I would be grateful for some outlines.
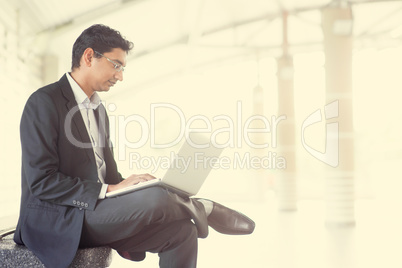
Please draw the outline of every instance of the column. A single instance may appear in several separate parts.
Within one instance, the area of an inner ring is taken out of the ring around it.
[[[269,187],[268,174],[265,162],[262,166],[261,162],[253,166],[255,167],[254,171],[255,181],[255,195],[254,195],[257,200],[264,200],[264,195],[266,191]],[[256,85],[253,90],[253,116],[260,116],[265,117],[264,110],[264,91],[258,80]],[[247,138],[249,138],[254,144],[258,145],[262,145],[269,144],[267,134],[268,133],[249,133]],[[253,157],[257,157],[260,159],[266,159],[269,148],[258,148],[254,145],[251,151]],[[257,119],[252,121],[248,127],[260,130],[269,129],[270,126],[266,124],[263,120]]]
[[[324,37],[325,63],[326,73],[326,102],[327,104],[325,114],[327,126],[327,148],[333,145],[339,148],[333,153],[337,155],[327,155],[332,159],[338,159],[335,163],[326,167],[326,191],[325,195],[326,203],[326,226],[352,226],[355,224],[354,211],[354,137],[353,133],[352,64],[352,12],[350,7],[346,6],[333,6],[327,8],[322,11],[322,26]]]
[[[60,79],[59,75],[58,70],[59,63],[58,56],[54,55],[50,54],[52,55],[44,55],[43,58],[42,78],[44,85],[46,85],[54,82],[59,80]]]
[[[278,116],[286,115],[286,120],[281,121],[277,129],[277,154],[286,160],[286,168],[284,169],[278,170],[278,176],[276,181],[276,185],[278,208],[281,211],[293,211],[297,210],[297,198],[296,175],[295,133],[294,99],[294,91],[293,87],[294,81],[293,72],[294,74],[293,61],[292,56],[288,54],[287,27],[287,15],[286,11],[283,15],[283,56],[277,59],[278,73]]]

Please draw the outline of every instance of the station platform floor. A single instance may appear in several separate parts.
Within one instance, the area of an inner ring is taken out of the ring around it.
[[[355,215],[356,223],[354,227],[327,227],[325,223],[325,203],[321,200],[304,200],[298,202],[298,210],[294,212],[281,212],[277,210],[274,196],[270,195],[264,201],[236,202],[221,202],[226,205],[243,212],[256,222],[256,228],[254,234],[247,236],[229,236],[220,234],[211,229],[208,238],[199,240],[198,267],[203,268],[219,267],[242,268],[246,267],[261,268],[365,268],[392,267],[402,267],[402,204],[392,200],[360,199],[355,201]],[[133,264],[115,253],[111,268],[132,267],[147,268],[158,267],[158,255],[148,253],[145,261]]]
[[[211,229],[208,238],[199,240],[198,267],[203,268],[227,267],[234,268],[252,267],[257,268],[354,268],[402,267],[402,201],[389,199],[359,199],[355,201],[355,213],[356,225],[352,227],[327,227],[325,223],[325,202],[321,200],[299,200],[298,205],[298,210],[294,212],[281,212],[277,210],[274,194],[268,194],[261,200],[216,200],[216,201],[243,212],[256,222],[256,229],[252,235],[244,236],[233,236],[223,235]],[[158,254],[147,253],[147,257],[144,261],[133,263],[120,257],[117,253],[114,253],[111,268],[124,268],[128,267],[147,268],[158,267]],[[17,215],[0,217],[0,226],[11,226],[16,223]]]

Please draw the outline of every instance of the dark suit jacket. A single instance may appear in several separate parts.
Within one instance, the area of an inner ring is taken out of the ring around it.
[[[59,81],[38,90],[31,95],[27,102],[23,112],[20,128],[22,151],[22,190],[20,215],[14,239],[16,243],[25,245],[48,267],[67,267],[73,259],[79,246],[84,214],[84,210],[94,210],[102,186],[99,182],[96,164],[92,147],[82,148],[73,144],[70,140],[75,140],[90,146],[90,140],[71,88],[65,74]],[[113,184],[120,182],[122,178],[117,169],[112,150],[109,145],[109,123],[106,115],[106,119],[99,127],[100,131],[106,136],[106,147],[104,147],[104,155],[107,168],[106,175],[106,183]],[[98,113],[106,113],[104,106],[100,104]],[[67,116],[73,114],[72,118]]]

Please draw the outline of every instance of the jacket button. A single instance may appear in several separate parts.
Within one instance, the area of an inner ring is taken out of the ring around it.
[[[73,203],[74,205],[78,203],[77,202],[76,200],[73,200]]]
[[[88,203],[85,203],[85,207],[88,207]]]

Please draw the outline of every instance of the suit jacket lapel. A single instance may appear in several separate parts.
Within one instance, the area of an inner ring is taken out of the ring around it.
[[[114,178],[117,172],[117,168],[114,160],[113,155],[109,133],[109,123],[108,118],[105,107],[101,103],[95,111],[95,116],[98,123],[98,127],[100,134],[99,141],[101,146],[103,146],[104,159],[106,164],[106,183],[111,183],[110,179]]]
[[[72,114],[71,125],[66,127],[71,127],[71,132],[74,136],[74,131],[73,126],[78,131],[79,137],[73,136],[74,140],[76,140],[79,146],[83,147],[92,163],[96,165],[95,158],[93,152],[92,144],[88,134],[87,130],[77,103],[75,99],[74,94],[65,74],[59,81],[62,92],[66,100],[67,115]]]
[[[85,150],[94,168],[97,169],[96,165],[95,158],[91,142],[86,128],[70,85],[65,74],[59,81],[62,92],[66,100],[66,109],[67,107],[66,115],[70,112],[74,113],[74,116],[72,117],[71,132],[76,134],[75,139],[77,139],[87,147]],[[101,103],[94,113],[97,121],[98,121],[98,126],[102,139],[103,144],[101,144],[104,148],[104,158],[106,165],[106,183],[116,183],[120,182],[116,163],[114,159],[109,134],[109,123],[105,107]]]

